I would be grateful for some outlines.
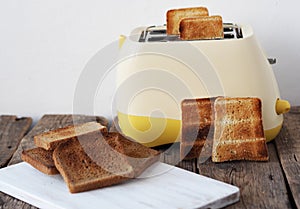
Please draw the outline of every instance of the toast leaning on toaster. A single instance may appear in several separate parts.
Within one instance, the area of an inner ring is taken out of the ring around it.
[[[267,161],[268,159],[268,153],[262,124],[261,101],[257,98],[232,98],[221,97],[217,98],[208,98],[187,100],[182,101],[182,132],[180,149],[181,153],[181,159],[199,158],[204,145],[208,143],[211,147],[210,143],[213,142],[212,151],[212,162],[220,162],[238,160]],[[198,142],[200,139],[206,141],[200,145]],[[209,138],[213,135],[212,140]]]
[[[268,161],[268,153],[266,143],[266,139],[264,136],[262,121],[261,106],[261,101],[257,98],[219,98],[215,101],[214,110],[215,114],[214,127],[215,127],[212,154],[212,162],[221,162],[235,160],[243,160],[264,161]]]
[[[215,98],[200,98],[198,99],[187,99],[183,100],[181,104],[182,116],[182,135],[180,145],[180,153],[181,159],[190,159],[197,158],[201,153],[205,143],[211,143],[213,136],[213,125],[214,109],[213,109]]]

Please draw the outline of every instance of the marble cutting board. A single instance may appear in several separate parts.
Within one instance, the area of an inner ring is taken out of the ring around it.
[[[63,209],[90,208],[88,209],[101,208],[106,208],[115,209],[119,208],[130,209],[134,208],[145,209],[161,208],[168,209],[173,209],[178,208],[182,209],[205,208],[220,208],[233,203],[239,200],[239,188],[210,178],[206,177],[175,167],[160,162],[155,164],[150,167],[142,174],[142,178],[134,179],[119,185],[81,193],[73,194],[69,193],[65,183],[60,175],[48,176],[36,170],[28,164],[24,162],[0,169],[0,191],[22,200],[39,208]]]

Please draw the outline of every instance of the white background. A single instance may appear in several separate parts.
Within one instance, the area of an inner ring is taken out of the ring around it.
[[[116,40],[121,33],[127,35],[137,26],[165,24],[165,14],[168,9],[192,6],[207,6],[211,14],[220,14],[226,22],[235,22],[251,25],[259,41],[269,57],[276,57],[278,62],[273,68],[279,84],[282,98],[290,101],[292,105],[300,105],[299,91],[300,87],[300,74],[298,70],[300,59],[300,15],[299,11],[300,4],[299,0],[249,0],[245,1],[237,0],[187,0],[183,1],[177,0],[132,0],[128,1],[112,0],[108,1],[92,0],[83,1],[51,0],[46,1],[38,0],[0,0],[0,114],[14,114],[20,116],[32,116],[35,121],[45,113],[73,113],[73,99],[76,83],[84,66],[93,55],[106,45]],[[110,117],[109,111],[104,109],[103,112],[97,113]],[[109,96],[111,87],[108,86],[105,94]]]

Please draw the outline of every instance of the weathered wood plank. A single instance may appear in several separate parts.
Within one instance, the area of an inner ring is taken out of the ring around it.
[[[28,131],[32,123],[32,119],[27,117],[21,118],[17,118],[17,116],[9,116],[4,115],[0,116],[0,142],[1,146],[0,147],[0,168],[6,166],[16,150],[20,142],[23,137]]]
[[[17,163],[21,161],[20,155],[23,150],[29,149],[34,147],[33,137],[36,135],[46,131],[78,123],[83,123],[91,121],[97,121],[103,124],[104,125],[108,125],[108,121],[105,118],[101,117],[90,116],[80,115],[44,115],[38,122],[30,132],[22,139],[20,144],[9,163],[9,165]]]
[[[173,143],[175,144],[162,146],[156,148],[154,148],[159,150],[162,152],[162,156],[161,161],[170,165],[173,165],[195,173],[197,172],[197,168],[196,159],[186,160],[181,161],[180,158],[180,144],[178,143]]]
[[[289,199],[287,190],[284,179],[283,172],[280,166],[275,147],[273,143],[268,143],[269,158],[270,156],[269,162],[260,162],[240,161],[220,163],[213,163],[210,158],[207,162],[198,165],[200,174],[234,185],[240,188],[240,202],[228,207],[233,209],[246,208],[292,208]]]
[[[278,137],[276,138],[275,143],[277,150],[279,158],[281,164],[293,198],[295,205],[300,209],[300,134],[299,130],[300,126],[300,107],[293,107],[289,113],[285,115],[284,125],[282,130]]]
[[[17,199],[5,194],[1,192],[0,193],[0,209],[32,209],[36,209],[36,207],[35,207]]]

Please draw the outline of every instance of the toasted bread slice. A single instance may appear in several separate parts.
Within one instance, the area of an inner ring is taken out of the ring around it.
[[[179,29],[180,23],[182,19],[191,17],[195,17],[208,16],[208,9],[205,7],[197,7],[193,8],[188,8],[174,9],[167,11],[166,17],[167,19],[167,34],[170,35],[178,35],[180,34]]]
[[[198,139],[193,143],[180,143],[180,153],[181,159],[186,159],[184,160],[197,158],[199,157],[206,140],[202,139]]]
[[[181,159],[187,159],[198,158],[207,138],[212,139],[213,135],[213,119],[214,115],[213,112],[213,108],[214,102],[216,98],[202,98],[198,99],[189,99],[183,100],[181,104],[182,114],[182,124],[181,139],[180,144],[181,142],[180,149]],[[187,151],[190,150],[190,153]]]
[[[56,168],[52,157],[53,151],[50,150],[48,151],[42,148],[37,147],[39,148],[35,148],[28,150],[24,150],[21,155],[22,160],[28,163],[38,170],[48,175],[54,175],[59,173],[59,172]]]
[[[186,18],[181,21],[180,24],[180,38],[183,40],[192,40],[211,39],[219,39],[224,38],[223,25],[222,17],[220,16],[208,16],[206,17]]]
[[[223,141],[219,142],[213,149],[212,161],[215,162],[221,162],[237,160],[263,161],[267,161],[268,159],[268,155],[266,143],[266,139],[264,138],[256,138],[252,139],[234,140]]]
[[[34,142],[36,146],[43,148],[47,150],[54,150],[58,145],[60,143],[63,141],[77,137],[85,134],[91,132],[100,132],[104,135],[108,134],[107,133],[107,127],[100,124],[101,123],[93,122],[90,122],[86,123],[77,125],[73,125],[53,130],[34,136]]]
[[[266,144],[266,140],[264,136],[262,121],[261,102],[259,98],[218,98],[215,102],[215,126],[213,146],[212,157],[212,162],[221,162],[235,160],[243,160],[264,161],[268,161],[268,153]]]
[[[125,138],[125,137],[118,133],[110,133],[106,138],[109,144],[110,143],[114,143],[120,152],[126,156],[128,161],[133,168],[134,170],[134,177],[138,177],[143,171],[151,165],[159,160],[159,156],[160,152],[154,150],[134,141]]]
[[[59,144],[53,153],[53,158],[57,168],[63,177],[71,193],[76,193],[117,184],[134,177],[134,171],[132,167],[124,156],[114,150],[119,148],[114,143],[108,144],[108,143],[101,134],[93,132],[86,134],[82,135],[78,139],[74,138]]]

